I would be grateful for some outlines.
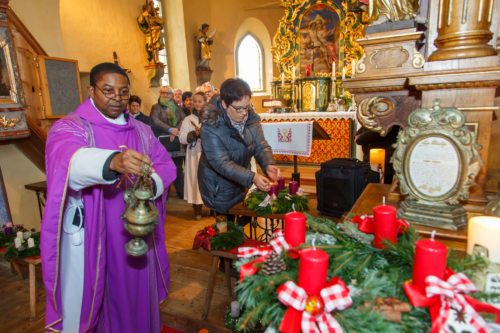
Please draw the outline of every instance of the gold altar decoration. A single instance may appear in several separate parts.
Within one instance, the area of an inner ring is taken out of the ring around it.
[[[466,226],[467,222],[467,215],[465,210],[459,202],[469,198],[469,188],[474,184],[482,163],[477,142],[476,134],[467,127],[465,115],[455,108],[441,108],[437,99],[431,109],[418,109],[411,113],[408,119],[408,126],[400,131],[392,160],[393,166],[400,183],[400,190],[402,194],[407,196],[400,206],[399,213],[401,217],[418,224],[452,230],[457,230]]]
[[[148,250],[148,246],[142,237],[146,236],[153,232],[158,221],[159,212],[155,205],[151,200],[154,196],[153,191],[153,186],[151,176],[152,170],[150,165],[141,164],[141,174],[138,178],[133,187],[126,190],[124,194],[124,199],[126,203],[126,208],[122,218],[124,220],[125,228],[131,235],[135,237],[126,244],[126,250],[129,255],[138,256],[144,255]]]
[[[346,73],[352,73],[351,65],[361,58],[364,49],[355,41],[364,36],[364,26],[361,21],[361,14],[350,10],[353,6],[354,1],[350,0],[339,1],[325,0],[296,1],[288,0],[281,0],[281,6],[285,8],[285,15],[280,19],[278,28],[273,40],[273,45],[272,50],[274,61],[279,69],[280,73],[284,73],[287,79],[292,78],[292,69],[299,64],[304,59],[300,59],[301,44],[300,40],[301,24],[305,15],[310,14],[311,10],[324,6],[328,7],[335,12],[338,17],[338,22],[334,29],[337,32],[335,50],[338,56],[337,61],[336,76],[341,76],[343,67],[346,67]],[[331,68],[313,74],[315,76],[331,76]],[[310,24],[314,23],[315,20],[321,24],[321,17],[316,16],[311,18]],[[298,76],[305,76],[301,71]],[[276,76],[275,80],[281,79]]]
[[[339,94],[343,97],[342,81],[346,76],[354,77],[355,63],[363,56],[363,48],[355,41],[364,35],[364,26],[361,21],[362,14],[353,10],[355,0],[312,0],[308,1],[282,0],[280,5],[285,8],[285,15],[280,19],[278,28],[273,40],[272,52],[274,61],[279,69],[281,76],[273,78],[273,89],[274,97],[284,99],[293,111],[327,111],[329,105]]]

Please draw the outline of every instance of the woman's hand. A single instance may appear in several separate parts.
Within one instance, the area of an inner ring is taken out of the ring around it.
[[[278,176],[280,173],[280,169],[275,165],[268,165],[266,169],[266,173],[270,179],[274,182],[277,182]]]
[[[112,159],[110,165],[110,169],[121,174],[130,174],[140,175],[141,171],[141,165],[144,163],[151,165],[151,161],[149,157],[131,149],[128,149],[124,151],[115,155]]]
[[[269,192],[272,183],[270,179],[260,174],[256,173],[252,181],[259,190],[267,192],[268,190]]]

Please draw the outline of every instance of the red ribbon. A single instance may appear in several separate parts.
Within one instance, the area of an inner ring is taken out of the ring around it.
[[[201,247],[208,251],[211,251],[211,240],[213,236],[217,234],[213,227],[212,226],[208,226],[203,229],[198,231],[197,232],[194,239],[192,249],[195,250]]]
[[[270,241],[269,245],[265,245],[256,247],[242,247],[238,249],[238,257],[242,258],[246,258],[256,256],[260,256],[256,259],[251,261],[244,264],[240,267],[240,281],[243,281],[246,276],[250,276],[256,274],[260,268],[260,263],[265,261],[272,250],[280,254],[283,250],[287,250],[290,248],[289,244],[285,240],[283,231],[281,229],[277,229],[273,235],[273,239]]]
[[[455,273],[451,270],[447,270],[446,275],[446,282],[434,276],[428,276],[426,279],[426,294],[424,295],[421,290],[416,287],[410,281],[404,283],[404,289],[409,299],[413,306],[424,307],[428,307],[431,317],[432,325],[430,333],[449,332],[445,325],[449,315],[451,304],[454,302],[458,304],[462,310],[472,317],[471,322],[475,332],[484,333],[489,331],[487,324],[478,312],[484,312],[492,314],[496,316],[496,323],[500,324],[500,310],[492,305],[478,301],[465,293],[478,291],[471,281],[462,273]]]
[[[343,333],[342,327],[330,313],[335,310],[344,310],[352,305],[352,300],[349,294],[349,290],[343,281],[339,277],[334,277],[320,292],[320,296],[314,299],[315,302],[322,302],[321,306],[314,309],[308,309],[308,303],[312,299],[303,288],[297,285],[292,281],[288,281],[282,285],[277,289],[278,299],[285,305],[289,306],[281,323],[279,328],[280,332],[298,332],[299,324],[302,332],[311,333],[325,332],[332,333]]]

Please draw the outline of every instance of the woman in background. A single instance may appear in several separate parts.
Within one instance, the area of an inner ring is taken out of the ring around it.
[[[192,96],[193,108],[191,114],[184,119],[181,126],[179,136],[180,142],[187,145],[185,167],[184,194],[184,198],[189,203],[193,205],[195,219],[200,221],[202,214],[202,208],[203,202],[200,194],[197,175],[198,171],[198,165],[202,150],[200,136],[201,118],[205,110],[207,99],[203,92],[197,92]]]

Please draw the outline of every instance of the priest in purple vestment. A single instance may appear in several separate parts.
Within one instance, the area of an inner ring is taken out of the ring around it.
[[[55,332],[146,333],[158,333],[161,329],[159,304],[166,299],[169,289],[169,262],[165,246],[165,237],[163,225],[166,196],[165,190],[175,180],[176,170],[169,154],[157,140],[148,126],[128,116],[126,109],[130,91],[130,81],[125,71],[113,63],[103,63],[94,67],[90,73],[89,99],[85,100],[76,110],[53,125],[48,135],[46,149],[47,198],[41,231],[41,249],[43,276],[46,292],[46,330]],[[159,222],[154,232],[145,238],[149,248],[148,252],[142,257],[128,256],[124,245],[133,237],[126,232],[121,216],[125,209],[124,190],[131,185],[127,180],[119,181],[123,174],[133,178],[139,174],[141,163],[151,164],[154,171],[152,175],[156,205],[159,210]]]

